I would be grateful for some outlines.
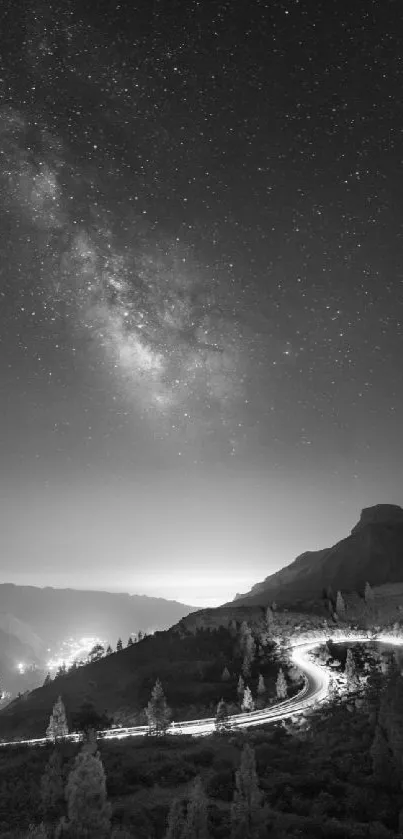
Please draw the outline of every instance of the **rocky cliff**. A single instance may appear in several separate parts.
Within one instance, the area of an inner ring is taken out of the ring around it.
[[[253,587],[249,593],[237,597],[236,606],[265,604],[273,600],[283,604],[294,604],[302,600],[322,598],[323,589],[363,592],[366,580],[374,587],[388,583],[403,582],[403,509],[396,505],[376,505],[362,511],[359,522],[354,526],[349,536],[329,548],[318,551],[303,553],[287,567],[275,573]]]

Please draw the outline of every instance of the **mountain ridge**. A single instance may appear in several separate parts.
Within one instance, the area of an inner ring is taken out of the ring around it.
[[[403,509],[397,505],[381,504],[363,509],[358,522],[348,535],[330,547],[316,551],[307,551],[301,554],[288,565],[253,586],[249,592],[236,596],[235,605],[266,605],[272,599],[284,604],[296,602],[302,599],[315,599],[323,597],[323,589],[363,591],[366,582],[376,585],[403,581]]]

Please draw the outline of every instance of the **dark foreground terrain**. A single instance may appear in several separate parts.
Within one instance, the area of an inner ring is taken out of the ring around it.
[[[230,808],[234,792],[235,772],[239,765],[243,746],[247,741],[254,749],[259,783],[263,796],[262,824],[258,837],[308,837],[312,839],[346,839],[394,837],[398,835],[399,815],[403,802],[396,763],[380,773],[380,758],[373,755],[375,724],[367,706],[353,709],[345,704],[332,706],[311,718],[308,731],[299,735],[282,727],[252,733],[210,737],[198,741],[190,738],[136,738],[116,743],[100,742],[99,748],[107,779],[107,793],[112,806],[112,824],[127,829],[124,835],[142,839],[161,839],[165,836],[168,810],[173,798],[187,799],[193,780],[200,775],[208,801],[209,836],[213,839],[226,839],[231,835]],[[41,779],[53,746],[37,749],[14,746],[0,750],[0,834],[4,839],[26,835],[29,825],[44,821],[53,837],[53,826],[65,812],[66,805],[61,797],[50,814],[41,804]],[[62,742],[57,748],[61,756],[63,779],[67,776],[79,746]]]

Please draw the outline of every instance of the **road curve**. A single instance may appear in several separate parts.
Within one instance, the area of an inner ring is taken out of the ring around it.
[[[336,643],[360,643],[377,642],[403,646],[403,637],[381,633],[369,633],[343,632],[339,630],[332,633],[321,633],[301,642],[295,640],[291,641],[291,661],[304,673],[304,686],[296,695],[261,710],[230,716],[229,720],[232,728],[249,728],[276,722],[305,713],[313,706],[325,700],[328,694],[331,677],[325,666],[311,660],[310,655],[312,650],[330,640]],[[171,725],[167,733],[175,735],[207,736],[215,731],[215,718],[208,718],[183,721]],[[101,739],[123,739],[128,737],[143,736],[149,732],[148,726],[136,726],[132,727],[109,729],[97,733]],[[0,743],[2,747],[16,744],[38,746],[48,743],[49,737],[24,740],[18,740]],[[62,739],[80,742],[82,734],[74,733]]]

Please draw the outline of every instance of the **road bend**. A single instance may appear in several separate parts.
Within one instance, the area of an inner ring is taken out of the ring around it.
[[[331,679],[331,673],[323,663],[312,660],[311,654],[313,650],[329,641],[336,643],[379,643],[399,646],[403,644],[403,637],[382,633],[362,633],[335,631],[326,635],[322,633],[303,641],[293,639],[290,644],[292,662],[304,675],[304,685],[296,695],[260,710],[229,716],[229,723],[232,729],[250,728],[273,723],[306,713],[314,706],[326,700]],[[215,717],[173,722],[166,733],[173,735],[188,735],[198,737],[209,735],[215,731]],[[107,740],[112,739],[116,740],[147,735],[150,730],[148,726],[134,726],[109,729],[98,732],[98,737]],[[2,742],[0,746],[21,745],[39,746],[48,744],[49,738],[41,738],[25,739]],[[72,733],[62,739],[78,742],[83,738],[81,733]]]

